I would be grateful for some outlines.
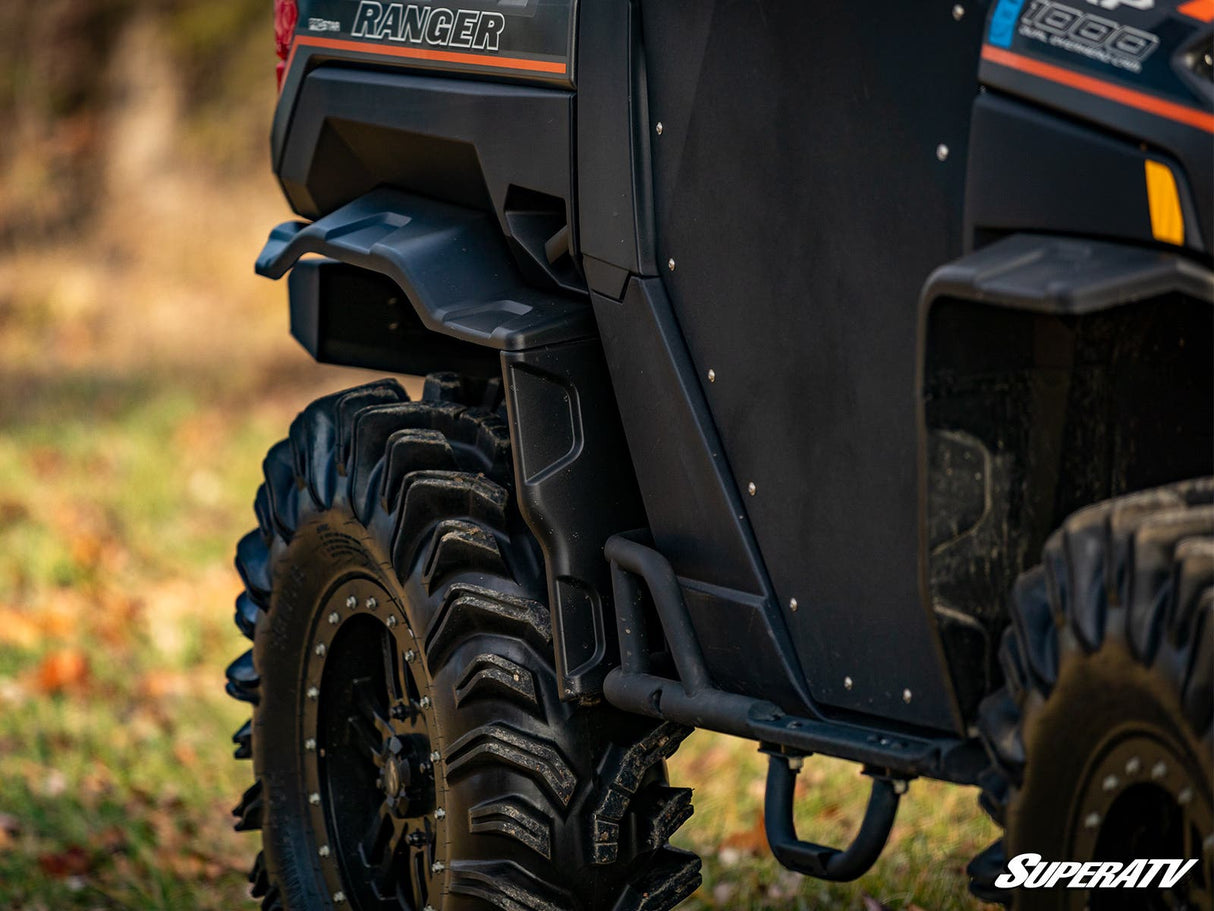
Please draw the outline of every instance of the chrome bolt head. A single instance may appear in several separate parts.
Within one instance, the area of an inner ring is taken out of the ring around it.
[[[332,625],[337,625],[340,620],[340,615],[335,611],[328,614],[328,622]]]
[[[319,689],[315,686],[311,686],[307,688],[306,694],[308,699],[313,700],[318,699],[319,693]]]
[[[378,604],[377,599],[373,596],[367,598],[365,604],[368,609],[373,610],[377,608]]]
[[[662,135],[664,127],[662,122],[657,122],[655,128],[657,135]]]
[[[715,383],[716,377],[715,370],[710,368],[707,373],[707,378],[710,383]]]
[[[1193,791],[1191,787],[1186,787],[1177,795],[1177,802],[1182,805],[1186,805],[1192,802],[1193,796]]]
[[[756,483],[752,481],[748,483],[747,488],[748,494],[752,497],[756,495],[757,489]]]
[[[952,9],[952,16],[956,21],[960,21],[965,16],[965,8],[960,4],[955,4]]]
[[[351,609],[355,609],[358,604],[358,599],[354,595],[350,595],[346,600],[346,604],[347,608]]]
[[[941,142],[936,148],[936,157],[940,162],[944,162],[949,157],[950,151],[947,145]]]
[[[1156,780],[1163,779],[1167,774],[1167,766],[1162,760],[1155,763],[1151,771],[1151,777]]]
[[[1127,775],[1137,775],[1141,769],[1141,762],[1139,758],[1133,757],[1126,762],[1125,771]]]
[[[446,812],[443,807],[437,807],[434,814],[436,819],[441,820],[446,817]]]
[[[849,691],[853,689],[854,683],[850,676],[845,676],[843,683],[844,683],[845,690]]]
[[[791,612],[797,612],[799,606],[797,599],[794,597],[789,599],[789,608]]]
[[[326,844],[327,845],[321,845],[318,849],[318,855],[323,858],[329,857],[331,853],[330,847]]]
[[[1110,792],[1116,790],[1120,782],[1117,776],[1110,774],[1103,779],[1102,785],[1103,791]]]
[[[305,742],[305,749],[309,751],[315,751],[317,747],[317,741],[313,738],[308,738]]]
[[[321,795],[317,792],[312,792],[309,796],[308,800],[311,805],[319,805],[321,801]]]
[[[911,703],[913,696],[912,691],[908,688],[903,690],[902,697],[903,701],[907,704]]]
[[[431,701],[430,697],[426,696],[422,696],[420,700],[419,699],[419,704],[423,709],[431,707]]]
[[[429,758],[432,762],[436,762],[440,760],[441,756],[440,752],[436,751],[432,751]]]
[[[416,659],[416,652],[411,649],[405,652],[404,657],[407,663],[413,663]]]
[[[315,647],[314,651],[315,655],[319,657],[323,657],[326,653],[326,647],[324,643],[318,643]]]
[[[1091,812],[1084,818],[1084,827],[1090,829],[1095,829],[1099,827],[1101,820],[1099,813]]]
[[[339,904],[345,902],[346,898],[345,894],[341,891],[337,891],[332,896],[334,902]]]
[[[676,267],[676,262],[674,258],[669,258],[667,264],[669,271],[675,271]]]
[[[439,873],[445,870],[445,864],[440,861],[435,861],[431,866],[431,873]]]
[[[386,625],[390,628],[395,628],[398,622],[395,615],[389,615],[386,621]]]

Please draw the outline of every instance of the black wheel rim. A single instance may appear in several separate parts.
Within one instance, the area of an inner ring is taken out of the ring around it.
[[[1129,863],[1140,858],[1163,859],[1179,858],[1199,860],[1174,888],[1166,889],[1098,889],[1071,895],[1071,907],[1099,911],[1210,911],[1212,891],[1211,825],[1214,811],[1200,763],[1161,732],[1138,729],[1119,733],[1109,738],[1087,770],[1071,814],[1068,858]]]
[[[334,904],[366,911],[433,911],[432,896],[439,894],[438,876],[445,867],[436,852],[437,830],[444,813],[437,805],[437,757],[431,736],[433,724],[429,683],[414,635],[401,608],[379,584],[363,579],[346,582],[332,592],[319,614],[309,645],[304,684],[305,776],[309,783],[308,803],[318,841],[316,852]]]

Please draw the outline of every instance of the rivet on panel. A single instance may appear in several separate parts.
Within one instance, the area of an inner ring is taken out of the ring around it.
[[[747,489],[750,496],[755,496],[757,491],[756,483],[752,481],[748,483]]]
[[[656,133],[660,136],[663,132],[664,128],[662,122],[657,122],[655,128]]]
[[[844,685],[845,689],[849,691],[853,689],[854,683],[850,676],[846,676],[844,679]]]
[[[797,599],[794,597],[789,599],[789,608],[791,612],[797,612],[799,606]]]
[[[936,148],[936,156],[938,160],[942,162],[946,160],[949,156],[950,151],[947,145],[941,142]]]
[[[673,272],[676,268],[676,263],[674,259],[670,257],[667,264],[669,270]]]
[[[715,383],[716,375],[715,370],[710,368],[707,373],[707,377],[710,383]]]

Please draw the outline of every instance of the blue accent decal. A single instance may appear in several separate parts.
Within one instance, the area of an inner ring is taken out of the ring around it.
[[[1025,0],[999,0],[992,14],[988,40],[990,44],[1003,48],[1010,48],[1018,22]]]

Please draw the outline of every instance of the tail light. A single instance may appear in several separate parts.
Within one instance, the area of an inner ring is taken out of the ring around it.
[[[299,15],[297,0],[274,0],[276,53],[279,59],[276,70],[278,87],[281,89],[286,67],[292,48]]]

